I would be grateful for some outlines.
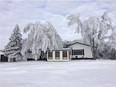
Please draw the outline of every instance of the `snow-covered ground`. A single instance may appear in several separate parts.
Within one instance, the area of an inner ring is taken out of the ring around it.
[[[34,62],[36,61],[30,62],[24,62],[6,63],[0,63],[0,87],[116,87],[116,61],[106,60],[99,60],[81,61],[77,60],[79,61],[61,62],[44,62],[40,61]]]

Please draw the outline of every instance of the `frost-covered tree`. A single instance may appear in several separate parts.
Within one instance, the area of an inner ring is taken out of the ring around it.
[[[111,53],[112,51],[112,59],[116,59],[116,27],[113,27],[112,29],[112,33],[110,38],[110,42],[112,50]]]
[[[18,25],[16,25],[13,31],[13,32],[10,37],[9,40],[8,44],[6,45],[4,51],[6,56],[8,56],[9,60],[11,58],[15,58],[17,62],[18,61],[22,59],[21,56],[22,42],[21,44],[22,38],[22,34],[21,36],[20,30]]]
[[[102,15],[101,19],[94,17],[90,17],[86,20],[83,22],[80,20],[79,16],[71,15],[66,18],[69,20],[69,23],[67,24],[71,25],[76,23],[77,25],[77,32],[81,33],[82,37],[84,43],[86,43],[90,44],[93,55],[93,58],[96,59],[97,55],[98,47],[99,49],[99,44],[103,42],[107,36],[108,30],[112,29],[111,21],[107,14],[107,12],[104,12],[103,17]]]
[[[63,46],[61,37],[58,35],[55,29],[51,23],[49,22],[45,22],[45,25],[44,23],[36,22],[35,24],[31,23],[27,25],[24,29],[24,32],[29,34],[28,35],[28,36],[24,44],[23,43],[22,54],[25,55],[26,55],[27,50],[29,49],[31,50],[33,55],[34,55],[35,59],[35,60],[39,59],[42,51],[45,53],[48,49],[50,50],[57,49],[61,49]]]

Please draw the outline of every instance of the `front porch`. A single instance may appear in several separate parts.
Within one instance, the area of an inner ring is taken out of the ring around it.
[[[69,61],[71,57],[70,56],[70,49],[68,48],[64,48],[61,50],[57,50],[47,51],[47,61]]]

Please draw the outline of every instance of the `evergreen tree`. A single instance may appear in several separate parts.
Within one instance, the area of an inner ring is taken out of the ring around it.
[[[22,36],[20,32],[19,26],[17,25],[16,25],[13,31],[13,33],[10,37],[9,39],[9,43],[6,45],[4,51],[5,51],[5,55],[10,59],[13,58],[17,59],[15,60],[17,61],[21,60],[21,53],[22,45],[21,40],[22,42]]]

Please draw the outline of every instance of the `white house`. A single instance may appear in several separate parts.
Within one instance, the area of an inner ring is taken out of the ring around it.
[[[63,48],[58,50],[54,50],[50,51],[50,50],[47,51],[47,55],[44,57],[47,58],[47,61],[68,61],[73,58],[93,58],[91,49],[90,45],[84,44],[79,42],[75,42],[70,44],[69,44],[65,47],[67,48]],[[24,57],[25,60],[36,60],[34,56],[31,51],[27,51],[26,55]]]
[[[8,57],[6,56],[5,55],[3,51],[1,49],[0,51],[0,62],[8,62]]]
[[[0,50],[0,62],[1,60],[2,55],[4,55],[4,52]]]
[[[76,58],[83,58],[81,57],[86,58],[93,58],[91,49],[90,45],[84,44],[79,42],[75,42],[66,46],[68,47],[66,48],[71,48],[72,50],[72,58],[78,57]]]
[[[69,48],[61,48],[63,49],[55,50],[51,50],[53,51],[47,50],[47,51],[44,55],[45,59],[47,59],[47,61],[69,61],[71,57],[70,58],[71,53],[71,49]],[[24,60],[30,61],[31,60],[36,60],[35,55],[34,57],[34,53],[33,55],[31,51],[27,51],[26,55],[24,56]],[[40,59],[39,57],[38,59]]]
[[[35,60],[34,56],[30,50],[28,50],[24,56],[23,59],[26,60]]]
[[[0,50],[0,61],[3,62],[12,62],[16,59],[14,58],[9,58],[6,56],[5,55],[4,51]]]
[[[71,50],[70,48],[64,48],[59,50],[55,50],[49,51],[48,49],[47,54],[47,61],[69,61],[70,60]]]
[[[67,47],[60,50],[47,51],[47,61],[68,61],[73,58],[86,58],[84,59],[89,58],[87,59],[92,58],[93,58],[91,49],[90,45],[84,44],[79,42],[76,42],[69,44],[66,46]]]

